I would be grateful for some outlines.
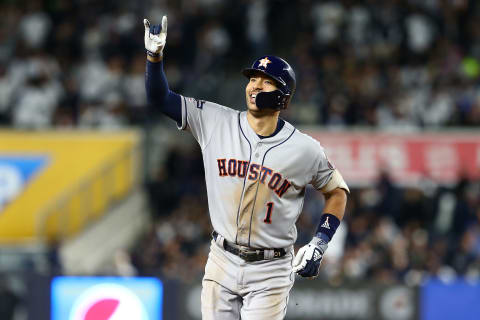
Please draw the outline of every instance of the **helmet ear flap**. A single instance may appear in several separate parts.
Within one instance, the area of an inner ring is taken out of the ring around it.
[[[292,96],[291,94],[287,94],[286,100],[284,104],[283,110],[284,110],[288,109]]]
[[[260,109],[270,109],[279,110],[286,109],[288,105],[290,98],[290,94],[286,94],[281,91],[277,89],[273,91],[267,92],[259,92],[255,99],[256,106]]]

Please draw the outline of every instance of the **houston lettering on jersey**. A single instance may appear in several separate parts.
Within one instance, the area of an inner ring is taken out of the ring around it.
[[[255,181],[258,179],[263,184],[268,183],[268,187],[271,189],[280,197],[290,188],[291,184],[287,179],[283,179],[281,173],[275,172],[271,169],[252,162],[249,167],[249,161],[233,159],[217,159],[217,161],[219,172],[219,176],[224,177],[228,176],[233,177],[245,178],[246,174],[249,180]]]

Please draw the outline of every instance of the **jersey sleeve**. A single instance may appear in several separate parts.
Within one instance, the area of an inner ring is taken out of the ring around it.
[[[316,159],[314,166],[312,170],[313,176],[311,183],[314,188],[318,190],[322,189],[330,180],[335,169],[335,168],[328,159],[326,155],[323,147],[319,144],[316,150],[316,155],[315,159]]]
[[[222,115],[228,108],[208,101],[187,97],[181,96],[182,104],[182,108],[181,123],[177,124],[178,130],[189,130],[197,141],[202,149],[207,145],[211,138],[216,127],[217,121],[221,121]]]

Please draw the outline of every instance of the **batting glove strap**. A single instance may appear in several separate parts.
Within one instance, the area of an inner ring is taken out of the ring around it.
[[[150,52],[152,51],[146,50],[147,55],[150,55],[148,56],[156,58],[160,57],[160,53]]]
[[[325,252],[328,247],[328,243],[323,239],[316,237],[314,237],[309,244],[301,248],[298,252],[293,262],[293,271],[299,274],[300,276],[308,278],[314,278],[318,276],[319,270],[323,256]]]

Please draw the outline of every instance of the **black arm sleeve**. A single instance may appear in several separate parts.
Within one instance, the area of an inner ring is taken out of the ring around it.
[[[181,124],[182,120],[181,109],[181,96],[178,94],[173,92],[169,89],[167,80],[163,68],[163,61],[155,63],[153,63],[147,60],[145,78],[145,84],[148,103],[155,108],[177,122],[177,124]]]

